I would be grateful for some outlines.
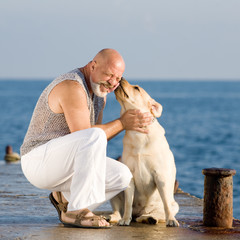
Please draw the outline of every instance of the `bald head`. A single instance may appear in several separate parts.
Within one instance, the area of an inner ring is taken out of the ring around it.
[[[94,58],[93,61],[94,61],[98,64],[111,65],[117,66],[115,67],[122,69],[124,72],[125,68],[125,63],[122,57],[116,50],[108,48],[104,49],[103,49],[99,52],[97,54]]]
[[[104,49],[97,53],[97,55],[84,67],[80,69],[83,73],[89,89],[90,93],[94,92],[97,96],[102,97],[106,96],[106,94],[115,90],[118,86],[125,69],[125,63],[122,57],[116,50],[107,48],[109,49]]]

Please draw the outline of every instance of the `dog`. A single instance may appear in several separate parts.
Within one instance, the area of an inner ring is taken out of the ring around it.
[[[180,208],[174,198],[174,187],[176,176],[176,168],[174,158],[165,136],[165,131],[156,119],[161,116],[162,110],[162,106],[150,97],[144,89],[136,85],[130,85],[123,77],[119,86],[115,91],[116,100],[121,104],[121,115],[129,109],[139,109],[143,112],[149,112],[154,116],[154,121],[148,126],[148,134],[146,134],[135,131],[126,130],[123,140],[123,151],[121,161],[128,166],[133,175],[133,177],[127,189],[123,192],[114,197],[111,201],[113,212],[110,216],[110,222],[118,222],[118,225],[130,225],[132,218],[137,222],[142,223],[156,224],[159,222],[166,222],[166,226],[173,227],[179,226],[179,222],[174,218]]]

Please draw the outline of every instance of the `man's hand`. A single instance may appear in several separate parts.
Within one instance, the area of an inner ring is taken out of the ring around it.
[[[121,121],[124,129],[127,130],[134,130],[143,133],[148,133],[148,129],[146,127],[152,123],[153,117],[151,113],[147,112],[143,113],[139,110],[135,109],[129,109],[131,110],[127,110],[120,118]]]

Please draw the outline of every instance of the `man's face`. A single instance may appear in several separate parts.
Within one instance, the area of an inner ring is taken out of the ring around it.
[[[93,82],[91,75],[90,77],[90,81],[91,87],[93,92],[96,96],[104,98],[107,94],[109,92],[105,91],[102,91],[101,88],[101,84]]]
[[[104,97],[109,93],[115,90],[119,85],[122,75],[124,71],[124,66],[120,63],[116,62],[118,63],[106,64],[101,64],[95,63],[95,67],[90,77],[90,81],[92,89],[94,93],[95,94],[100,97]]]

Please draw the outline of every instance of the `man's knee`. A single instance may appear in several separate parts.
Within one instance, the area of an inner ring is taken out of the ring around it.
[[[100,142],[102,144],[107,144],[107,138],[105,133],[104,130],[103,130],[100,128],[93,128],[89,129],[89,136],[91,140],[92,138],[93,142]]]
[[[80,148],[85,147],[94,147],[94,146],[98,148],[99,147],[103,147],[105,148],[107,144],[107,138],[105,132],[100,128],[93,127],[95,128],[90,128],[73,133],[73,134],[77,134],[77,141],[79,141],[80,147]]]

